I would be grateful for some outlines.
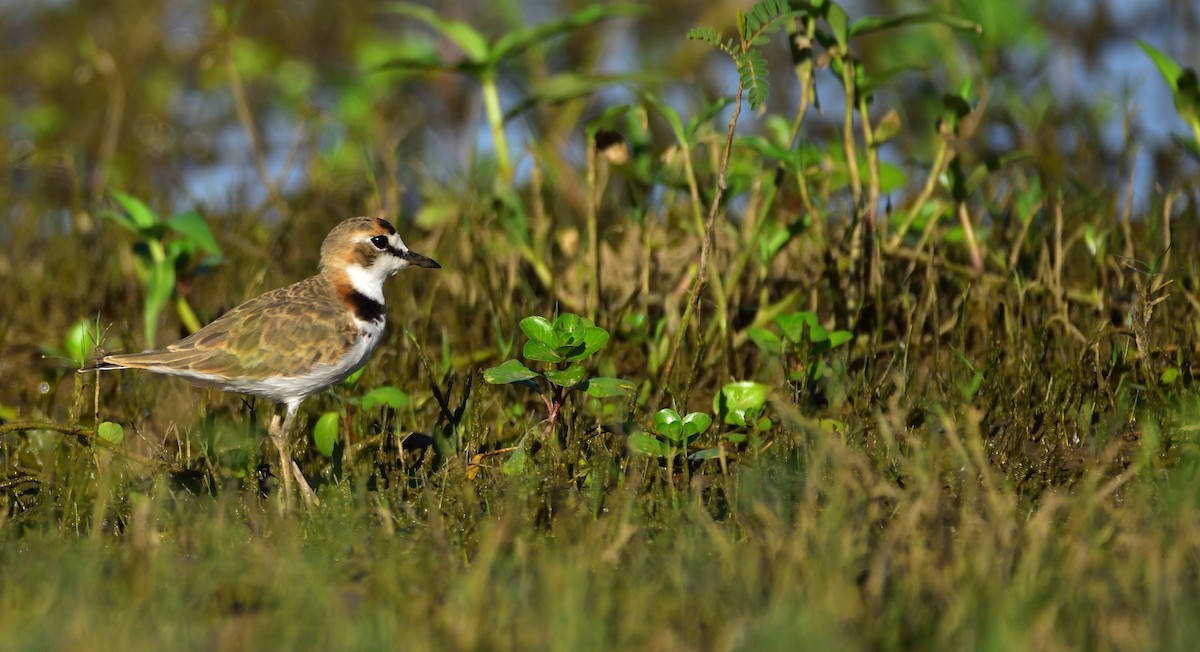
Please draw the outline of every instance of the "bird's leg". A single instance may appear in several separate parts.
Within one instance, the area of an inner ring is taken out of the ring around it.
[[[289,507],[292,493],[291,488],[292,478],[286,444],[286,435],[294,415],[295,409],[290,406],[286,408],[287,415],[284,419],[284,426],[280,425],[281,415],[278,409],[274,410],[268,434],[278,453],[277,476],[282,483],[280,499],[280,512],[286,512]]]
[[[291,457],[287,449],[288,438],[297,412],[299,404],[288,404],[282,427],[282,442],[280,451],[281,457],[281,470],[285,478],[290,475],[295,479],[301,495],[309,506],[319,505],[319,501],[315,493],[306,480],[299,467]],[[284,483],[288,486],[288,499],[290,502],[290,480]]]

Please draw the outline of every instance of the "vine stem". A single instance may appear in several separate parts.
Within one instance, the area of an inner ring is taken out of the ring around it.
[[[734,101],[718,171],[717,186],[704,226],[704,236],[696,279],[686,308],[674,337],[670,353],[663,367],[653,405],[660,403],[668,385],[687,328],[697,309],[708,275],[708,266],[714,241],[715,223],[727,185],[726,178],[735,130],[740,114],[744,88],[739,83]]]

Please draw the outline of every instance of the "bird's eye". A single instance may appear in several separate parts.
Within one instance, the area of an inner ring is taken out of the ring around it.
[[[389,245],[389,241],[387,235],[376,235],[370,239],[371,244],[380,250],[386,249]]]

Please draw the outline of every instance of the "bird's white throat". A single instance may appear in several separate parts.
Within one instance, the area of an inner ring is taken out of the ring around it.
[[[370,267],[365,267],[355,264],[346,265],[345,269],[347,277],[354,290],[363,296],[375,301],[382,305],[385,301],[383,291],[383,283],[393,272],[382,263],[378,261]]]

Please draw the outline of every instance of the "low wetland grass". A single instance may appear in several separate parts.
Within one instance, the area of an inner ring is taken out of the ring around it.
[[[1072,37],[1057,14],[989,0],[908,13],[890,3],[859,3],[854,16],[832,2],[717,3],[708,11],[606,4],[559,6],[340,3],[335,21],[322,2],[284,14],[257,4],[197,3],[190,14],[171,3],[113,0],[102,15],[79,8],[0,9],[0,17],[42,38],[0,45],[0,126],[0,421],[0,648],[13,649],[1063,650],[1194,649],[1200,629],[1200,394],[1193,385],[1200,310],[1200,222],[1196,211],[1200,118],[1194,71],[1149,30],[1129,50],[1175,103],[1152,108],[1176,136],[1152,142],[1131,97],[1122,106],[1099,91],[1078,105],[1064,101],[1041,68]],[[386,338],[362,373],[304,402],[295,432],[295,458],[321,505],[281,511],[266,433],[273,405],[138,371],[76,374],[99,351],[137,351],[181,338],[246,299],[314,273],[321,239],[338,220],[363,213],[392,219],[408,244],[443,266],[389,280]],[[627,46],[636,66],[617,70],[608,54]]]

